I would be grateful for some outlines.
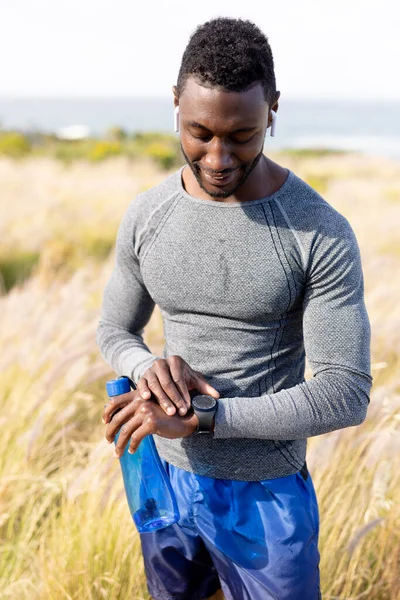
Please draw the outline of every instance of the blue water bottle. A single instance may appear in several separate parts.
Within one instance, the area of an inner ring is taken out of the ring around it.
[[[127,500],[132,517],[139,533],[144,533],[164,528],[178,521],[180,517],[175,496],[168,477],[159,457],[152,435],[148,435],[140,443],[134,454],[128,453],[129,442],[126,446],[120,461]],[[129,392],[131,388],[129,379],[124,377],[114,380],[108,381],[106,385],[107,395],[111,397]],[[119,430],[115,437],[115,443],[117,442],[119,435]]]

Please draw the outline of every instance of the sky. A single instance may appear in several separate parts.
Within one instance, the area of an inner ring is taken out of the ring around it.
[[[247,0],[186,0],[0,0],[0,96],[79,97],[152,97],[169,98],[176,80],[183,51],[196,26],[214,17],[227,16],[251,19],[268,37],[274,57],[277,87],[286,98],[377,100],[400,100],[399,66],[400,62],[400,3],[396,0]]]

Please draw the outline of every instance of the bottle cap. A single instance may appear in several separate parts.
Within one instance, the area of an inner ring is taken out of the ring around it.
[[[117,396],[131,391],[129,380],[125,376],[117,379],[108,381],[106,384],[106,390],[109,397]]]

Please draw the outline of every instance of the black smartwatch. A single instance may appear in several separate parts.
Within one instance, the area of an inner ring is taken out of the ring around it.
[[[198,427],[196,431],[197,434],[206,434],[213,435],[213,424],[218,405],[217,400],[208,395],[197,395],[192,397],[192,404],[193,410],[199,420]]]

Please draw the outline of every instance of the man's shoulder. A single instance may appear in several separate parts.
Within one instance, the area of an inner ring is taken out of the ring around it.
[[[142,192],[133,198],[127,208],[121,222],[120,229],[120,238],[125,235],[126,239],[135,239],[135,250],[137,254],[145,239],[154,235],[171,205],[179,195],[179,170],[171,174],[158,184]]]
[[[149,221],[152,220],[152,215],[162,213],[168,209],[168,203],[176,197],[179,193],[179,186],[178,186],[180,170],[171,174],[159,183],[141,192],[132,198],[126,209],[123,219],[125,222],[130,223],[134,230],[149,224]]]
[[[293,237],[287,238],[294,246],[299,248],[302,257],[301,261],[305,269],[309,269],[311,264],[321,256],[326,260],[327,253],[334,252],[340,245],[345,253],[350,251],[355,255],[358,251],[358,244],[352,226],[345,216],[336,209],[325,199],[305,180],[290,172],[291,181],[287,189],[276,198],[276,203],[278,210],[281,214],[279,221],[281,227],[290,231]]]
[[[179,180],[181,169],[179,169],[168,176],[158,184],[153,186],[137,195],[133,201],[141,210],[150,211],[169,199],[176,196],[179,192]]]
[[[295,229],[305,233],[338,231],[349,228],[350,224],[344,215],[340,212],[304,179],[303,179],[291,171],[292,184],[289,189],[287,194],[283,194],[278,200],[281,210],[285,213]]]

